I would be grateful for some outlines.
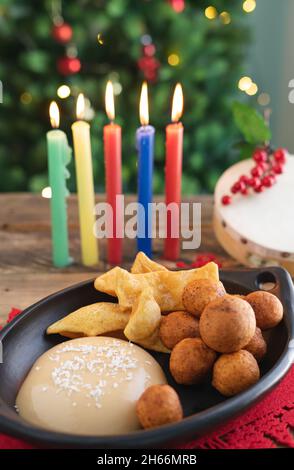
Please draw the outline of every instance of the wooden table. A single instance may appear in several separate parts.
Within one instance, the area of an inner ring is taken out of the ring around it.
[[[51,257],[51,245],[49,200],[37,195],[17,193],[0,194],[0,323],[6,318],[12,306],[18,308],[23,309],[43,297],[72,284],[91,278],[110,268],[105,261],[106,243],[105,239],[100,241],[100,248],[101,260],[97,268],[86,268],[80,264],[80,251],[77,200],[76,195],[69,198],[69,225],[71,254],[75,260],[71,266],[65,269],[57,269],[52,266]],[[221,260],[224,267],[234,267],[238,266],[236,262],[228,257],[216,241],[212,226],[212,211],[213,205],[212,196],[199,196],[185,199],[202,203],[202,240],[199,252],[214,252]],[[124,240],[124,266],[129,267],[134,258],[136,251],[136,242],[132,240]],[[154,240],[154,257],[160,260],[163,244],[162,240]],[[196,252],[186,250],[180,259],[189,262],[195,258]],[[104,197],[97,195],[97,202],[102,201]],[[134,196],[127,196],[126,201],[134,200]],[[168,266],[173,268],[176,264],[164,262]]]

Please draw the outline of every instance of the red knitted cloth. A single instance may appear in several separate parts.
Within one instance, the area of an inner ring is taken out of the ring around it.
[[[183,449],[246,449],[273,448],[283,446],[294,448],[294,411],[294,365],[287,375],[274,390],[270,393],[260,402],[241,416],[220,427],[216,430],[202,437],[177,447]],[[0,434],[0,449],[31,449],[35,447],[28,443],[2,434]],[[12,309],[8,318],[8,322],[12,320],[20,311],[16,309]]]

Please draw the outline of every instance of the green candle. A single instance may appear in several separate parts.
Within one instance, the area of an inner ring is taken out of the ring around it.
[[[49,182],[51,189],[51,221],[52,243],[52,255],[54,267],[63,267],[67,266],[72,262],[69,254],[67,215],[67,204],[66,199],[68,195],[68,191],[66,185],[66,180],[70,175],[66,167],[71,159],[71,148],[69,147],[66,135],[63,131],[56,129],[59,125],[59,112],[57,104],[54,101],[50,106],[50,116],[52,127],[56,128],[47,133],[48,164],[49,176]]]

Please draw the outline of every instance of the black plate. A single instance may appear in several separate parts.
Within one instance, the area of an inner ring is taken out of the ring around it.
[[[14,410],[15,397],[24,378],[37,358],[48,349],[65,340],[58,335],[46,336],[45,332],[48,325],[56,321],[79,307],[99,301],[114,301],[114,299],[96,291],[92,280],[74,286],[50,296],[27,309],[0,332],[0,340],[3,346],[3,364],[0,364],[0,432],[7,433],[48,446],[60,447],[111,448],[139,448],[167,446],[173,442],[203,435],[206,431],[242,412],[275,386],[285,374],[293,361],[294,343],[293,287],[289,274],[282,269],[273,267],[265,270],[221,271],[221,278],[228,292],[244,294],[259,288],[261,282],[276,281],[276,286],[273,292],[277,294],[283,302],[285,313],[283,322],[276,328],[270,332],[268,354],[261,367],[262,377],[258,383],[245,392],[229,399],[222,397],[208,382],[200,386],[178,386],[172,379],[168,371],[168,356],[160,353],[152,354],[163,367],[170,383],[179,393],[186,418],[179,423],[147,431],[139,431],[119,436],[93,437],[70,435],[47,431],[32,426],[21,419]]]

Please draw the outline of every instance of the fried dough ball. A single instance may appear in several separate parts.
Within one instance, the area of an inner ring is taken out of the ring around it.
[[[234,296],[227,295],[210,303],[205,309],[200,318],[199,329],[200,327],[200,335],[204,342],[211,348],[218,352],[225,353],[229,353],[237,351],[243,348],[247,345],[255,333],[256,323],[254,312],[251,306],[246,301]]]
[[[274,295],[268,292],[264,291],[257,291],[251,293],[246,296],[246,301],[250,303],[255,313],[257,326],[262,330],[263,330],[275,327],[283,318],[283,306],[279,299]]]
[[[225,295],[225,290],[223,285],[220,281],[216,282],[210,279],[196,279],[186,285],[183,291],[182,300],[185,309],[190,313],[199,318],[207,304],[221,296]]]
[[[171,353],[170,360],[170,372],[177,383],[186,385],[198,383],[206,377],[211,369],[216,359],[216,353],[206,345],[204,343],[200,338],[186,338],[179,342],[174,348]]]
[[[222,354],[215,363],[213,369],[213,377],[212,384],[223,396],[233,396],[247,389],[258,381],[260,377],[260,371],[256,360],[250,352],[241,349],[240,351],[229,354]]]
[[[183,417],[183,410],[177,393],[170,385],[152,385],[143,392],[137,403],[136,408],[137,416],[142,427],[145,429],[157,427],[166,424],[180,421]]]
[[[244,348],[246,350],[252,354],[258,362],[261,361],[266,354],[267,350],[267,345],[265,339],[264,340],[261,330],[257,326],[254,335],[250,341]]]
[[[162,342],[168,349],[173,349],[177,343],[186,338],[199,337],[199,321],[194,317],[188,313],[184,311],[176,311],[162,317],[159,331],[159,335]]]

